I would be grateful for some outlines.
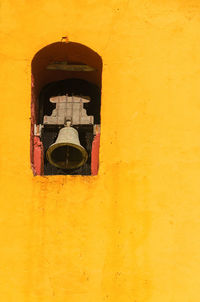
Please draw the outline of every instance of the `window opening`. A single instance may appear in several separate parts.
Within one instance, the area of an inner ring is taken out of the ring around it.
[[[32,87],[31,120],[31,164],[35,175],[94,175],[98,174],[99,153],[100,129],[101,84],[102,61],[99,55],[89,48],[81,44],[72,42],[66,43],[58,42],[47,46],[38,52],[34,57],[32,63]]]

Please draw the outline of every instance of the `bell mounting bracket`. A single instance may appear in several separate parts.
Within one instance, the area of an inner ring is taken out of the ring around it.
[[[52,112],[51,116],[44,115],[43,124],[46,125],[65,125],[66,121],[71,121],[71,125],[86,125],[90,124],[93,125],[94,123],[94,117],[92,116],[88,116],[86,110],[83,106],[85,102],[86,103],[91,102],[89,101],[91,100],[86,97],[74,96],[63,95],[63,96],[50,97],[50,102],[56,104],[56,107]]]

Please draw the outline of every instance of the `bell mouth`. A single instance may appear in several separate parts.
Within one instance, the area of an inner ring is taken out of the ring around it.
[[[72,169],[76,169],[84,165],[88,158],[88,155],[86,149],[81,146],[69,143],[58,143],[50,146],[47,151],[46,156],[47,154],[47,158],[51,165],[52,165],[58,168],[63,169],[69,170]]]

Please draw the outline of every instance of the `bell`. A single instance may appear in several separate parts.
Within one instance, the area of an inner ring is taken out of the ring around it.
[[[69,126],[65,126],[67,127],[62,128],[59,132],[56,142],[54,143],[48,148],[47,153],[47,158],[51,165],[55,166],[55,167],[63,169],[75,169],[81,167],[87,160],[88,156],[87,152],[83,146],[82,147],[79,140],[78,131],[74,128]]]

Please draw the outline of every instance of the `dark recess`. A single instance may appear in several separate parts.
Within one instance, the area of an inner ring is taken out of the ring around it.
[[[47,85],[43,88],[40,94],[39,101],[39,109],[38,124],[43,124],[43,119],[44,115],[51,115],[52,110],[57,106],[49,101],[51,97],[61,95],[67,95],[86,96],[90,97],[90,103],[83,104],[86,110],[88,115],[94,115],[94,124],[100,124],[100,107],[101,93],[100,88],[96,85],[88,82],[84,80],[76,79],[68,79],[65,80],[54,82]],[[47,160],[46,156],[46,152],[49,146],[54,143],[57,137],[59,132],[60,126],[56,125],[45,125],[42,131],[42,135],[41,139],[44,147],[44,175],[91,175],[91,153],[93,137],[93,125],[73,126],[78,130],[80,142],[83,147],[87,150],[88,154],[88,159],[86,163],[81,167],[77,169],[73,170],[65,170],[57,168],[51,165]]]

